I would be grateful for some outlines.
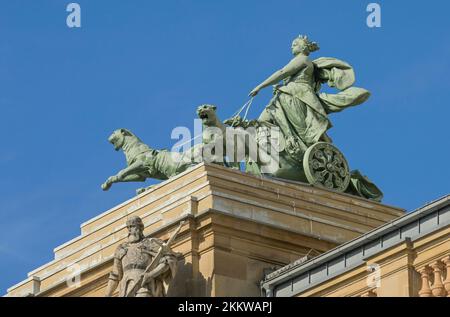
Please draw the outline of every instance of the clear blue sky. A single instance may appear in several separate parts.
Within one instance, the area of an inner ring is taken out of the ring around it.
[[[366,104],[330,116],[334,124],[330,134],[351,165],[369,176],[385,193],[384,202],[411,210],[450,192],[449,180],[450,54],[450,3],[446,1],[378,1],[382,7],[382,28],[372,30],[366,26],[366,6],[370,1],[338,1],[178,0],[151,1],[143,0],[79,0],[82,10],[82,29],[69,29],[66,25],[66,6],[70,1],[56,0],[0,1],[0,112],[2,142],[0,152],[0,293],[6,293],[6,288],[24,279],[29,271],[53,259],[53,248],[77,236],[81,223],[133,196],[135,188],[142,184],[119,184],[107,192],[101,192],[100,183],[125,165],[123,154],[115,152],[106,139],[115,128],[128,127],[154,148],[169,148],[176,142],[169,137],[175,126],[192,127],[196,106],[203,103],[217,104],[221,118],[227,118],[246,101],[250,90],[274,71],[289,61],[291,40],[299,34],[306,34],[320,43],[321,49],[311,57],[330,56],[349,61],[355,68],[358,86],[369,89],[373,94]],[[256,117],[270,97],[270,89],[255,98],[250,117]]]

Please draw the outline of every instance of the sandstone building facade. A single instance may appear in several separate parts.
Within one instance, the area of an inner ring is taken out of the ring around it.
[[[142,218],[145,226],[144,234],[167,240],[181,220],[187,220],[171,247],[178,255],[178,272],[169,289],[168,296],[363,296],[375,293],[379,296],[413,296],[420,284],[399,284],[423,269],[423,280],[435,278],[438,265],[443,275],[442,263],[448,266],[445,250],[449,250],[448,230],[448,212],[432,205],[425,207],[434,212],[417,212],[406,215],[402,209],[300,183],[274,179],[260,178],[219,166],[202,163],[103,213],[82,224],[80,235],[54,249],[54,260],[30,272],[27,279],[8,289],[7,296],[103,296],[112,264],[114,251],[127,235],[125,224],[127,217],[136,215]],[[382,273],[382,287],[375,290],[364,286],[362,281],[368,276],[366,265],[373,263],[380,264]],[[428,255],[431,251],[430,244],[436,243],[436,256],[431,259]],[[404,227],[398,236],[385,228]],[[414,222],[420,224],[420,236],[408,234],[415,231]],[[335,266],[327,264],[328,275],[324,275],[323,263],[337,261]],[[436,287],[431,286],[431,294],[437,294]],[[308,284],[301,279],[308,273]],[[374,240],[384,238],[382,246]],[[429,294],[425,287],[421,294]],[[440,227],[433,226],[437,220]],[[347,287],[344,281],[351,281]],[[419,283],[415,277],[413,283]],[[435,230],[426,234],[427,230]]]

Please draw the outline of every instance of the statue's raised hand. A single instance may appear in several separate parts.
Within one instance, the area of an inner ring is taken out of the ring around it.
[[[260,88],[259,86],[255,88],[249,93],[250,98],[251,97],[253,97],[256,96],[259,92]]]

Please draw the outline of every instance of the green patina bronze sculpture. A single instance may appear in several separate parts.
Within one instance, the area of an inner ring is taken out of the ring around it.
[[[108,178],[102,185],[102,189],[106,191],[111,187],[113,183],[122,182],[127,182],[144,181],[148,178],[152,178],[165,180],[184,171],[193,164],[190,158],[182,153],[174,152],[170,152],[166,150],[156,150],[143,143],[140,139],[127,129],[121,128],[112,133],[108,140],[114,147],[116,151],[122,149],[125,155],[128,166],[115,175]]]
[[[348,63],[334,58],[321,58],[311,61],[308,55],[319,49],[318,44],[309,40],[306,36],[300,36],[292,42],[292,51],[294,58],[285,66],[273,74],[250,92],[250,96],[256,96],[260,90],[270,85],[274,85],[274,96],[260,116],[258,121],[273,123],[280,127],[286,140],[287,151],[293,155],[305,153],[308,147],[320,141],[330,142],[331,141],[325,132],[332,126],[327,115],[333,112],[338,112],[348,107],[358,105],[367,100],[370,94],[366,89],[351,87],[355,80],[354,71]],[[336,94],[319,93],[322,83],[326,83],[331,87],[336,87],[340,92]],[[279,84],[280,80],[284,82]]]
[[[304,175],[309,183],[320,185],[343,192],[347,191],[377,201],[381,201],[383,194],[370,180],[358,171],[349,172],[348,165],[343,155],[332,143],[326,132],[332,125],[328,118],[328,114],[341,111],[345,108],[358,105],[366,101],[371,94],[363,88],[352,87],[355,81],[355,75],[352,67],[346,62],[333,58],[320,58],[310,61],[309,54],[319,49],[318,43],[309,41],[308,36],[300,36],[293,40],[291,48],[294,58],[285,66],[274,73],[250,92],[250,96],[255,97],[260,90],[274,84],[274,96],[258,118],[259,123],[267,122],[279,126],[285,141],[285,149],[294,161],[302,161]],[[321,93],[320,88],[325,82],[330,87],[336,87],[340,92],[335,94]],[[294,174],[301,175],[302,173],[294,172]],[[286,178],[292,178],[289,174]]]
[[[239,170],[239,162],[242,158],[227,155],[230,145],[236,151],[235,136],[235,130],[252,130],[236,135],[245,145],[245,171],[251,174],[305,182],[341,192],[349,193],[380,202],[383,195],[376,185],[358,171],[351,171],[343,154],[332,144],[332,140],[327,134],[327,130],[332,127],[328,114],[361,104],[369,98],[370,94],[367,90],[352,86],[356,80],[353,68],[347,63],[339,59],[324,57],[313,60],[309,59],[309,54],[319,49],[318,44],[309,40],[306,36],[298,36],[292,43],[293,59],[285,66],[274,73],[250,92],[252,99],[263,88],[273,85],[273,97],[263,111],[257,120],[248,120],[237,115],[223,122],[217,118],[215,105],[202,105],[197,110],[197,115],[203,121],[203,143],[184,153],[153,150],[144,144],[127,129],[116,130],[108,140],[115,146],[116,150],[123,149],[127,159],[128,167],[108,179],[101,187],[106,191],[114,182],[133,181],[143,181],[147,178],[167,179],[196,164],[199,152],[204,159],[204,150],[216,146],[214,151],[209,151],[209,161]],[[325,83],[340,90],[333,94],[321,92],[321,86]],[[267,160],[262,160],[263,155],[276,162],[276,169],[267,170]],[[256,154],[251,155],[250,142],[257,145]]]

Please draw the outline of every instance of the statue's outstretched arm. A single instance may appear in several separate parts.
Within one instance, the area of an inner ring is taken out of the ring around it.
[[[285,66],[279,70],[274,73],[252,90],[249,95],[253,97],[262,89],[268,86],[276,84],[280,81],[288,77],[293,75],[306,66],[306,59],[303,57],[295,57]]]

